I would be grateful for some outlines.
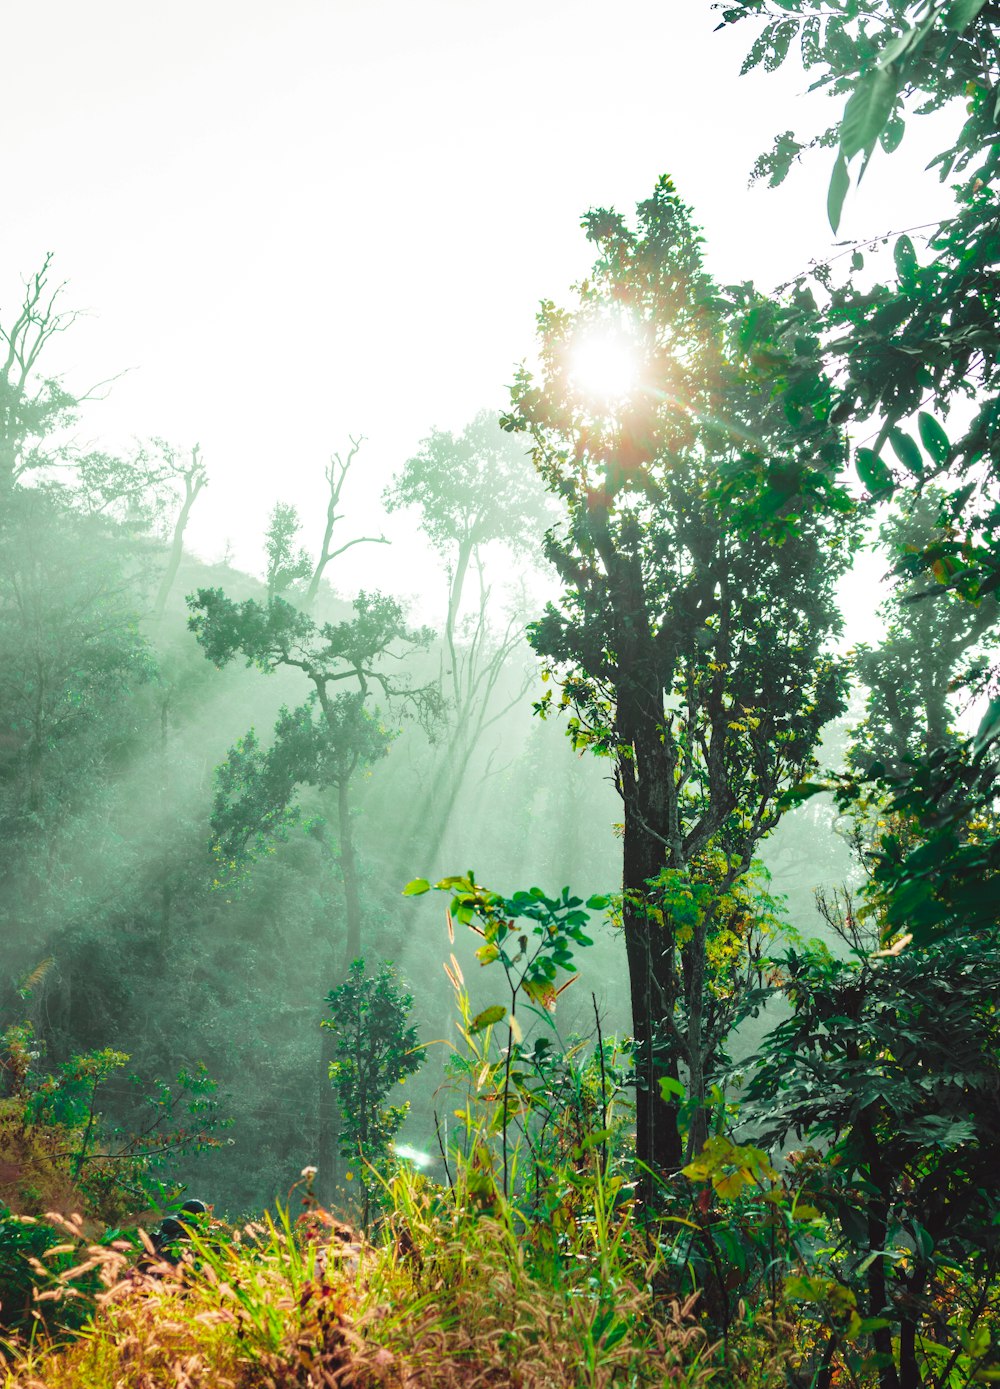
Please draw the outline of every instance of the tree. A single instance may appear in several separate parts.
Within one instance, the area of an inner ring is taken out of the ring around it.
[[[163,461],[163,469],[170,481],[180,481],[183,485],[183,497],[173,527],[167,564],[160,583],[154,606],[154,613],[157,618],[162,617],[182,560],[184,535],[193,505],[201,491],[207,485],[208,475],[198,444],[193,445],[187,462],[181,461],[180,452],[162,441],[160,445]]]
[[[964,106],[956,139],[930,161],[942,180],[959,173],[954,216],[912,231],[930,253],[922,259],[910,235],[881,234],[795,277],[796,295],[785,314],[803,331],[821,335],[830,366],[833,416],[843,423],[874,421],[874,441],[865,439],[854,451],[855,470],[868,492],[884,501],[896,488],[920,489],[936,479],[945,490],[938,536],[923,551],[924,566],[938,583],[973,601],[1000,588],[1000,516],[996,440],[1000,417],[1000,370],[997,353],[1000,280],[996,272],[997,173],[1000,153],[995,137],[995,99],[1000,76],[993,4],[967,3],[916,5],[909,0],[791,0],[777,17],[754,0],[720,6],[724,25],[753,20],[763,23],[743,66],[775,69],[797,50],[814,86],[848,97],[842,120],[812,139],[800,140],[789,130],[779,137],[772,152],[758,161],[756,172],[779,184],[804,151],[817,146],[837,148],[830,198],[834,226],[849,183],[848,163],[861,154],[863,171],[879,146],[891,153],[904,138],[904,117]],[[854,281],[865,268],[865,254],[893,236],[894,280],[859,288]],[[972,419],[948,435],[937,417],[965,398],[976,403]],[[759,494],[760,473],[749,466],[731,479],[731,497],[751,499]],[[790,355],[782,384],[785,395],[798,389],[799,365]],[[827,483],[832,489],[845,460],[831,456]],[[921,448],[900,423],[916,414]],[[842,282],[834,280],[834,261],[847,272]],[[896,463],[882,456],[889,443]]]
[[[583,223],[600,256],[572,311],[545,304],[540,315],[542,378],[520,371],[507,426],[531,430],[536,467],[564,510],[564,522],[547,534],[546,553],[563,581],[562,595],[530,630],[531,641],[560,688],[574,744],[611,758],[624,807],[623,916],[637,1054],[637,1148],[644,1199],[652,1201],[657,1180],[680,1169],[683,1149],[676,1097],[681,1063],[695,1107],[691,1144],[702,1137],[710,1048],[703,1028],[711,942],[728,892],[748,873],[756,846],[779,821],[783,794],[806,774],[822,726],[843,708],[844,671],[824,650],[840,625],[832,587],[845,562],[843,528],[799,517],[786,490],[773,504],[778,538],[741,534],[716,493],[720,480],[751,446],[787,475],[844,446],[827,416],[828,389],[819,368],[795,415],[772,405],[768,372],[747,358],[734,325],[746,311],[766,321],[771,307],[747,286],[726,301],[702,268],[697,232],[668,179],[661,179],[652,197],[639,206],[637,231],[613,211],[592,211]],[[587,384],[594,360],[605,363],[604,383]]]
[[[16,488],[6,499],[0,518],[0,821],[7,850],[0,877],[15,871],[15,845],[43,832],[46,845],[35,857],[31,878],[47,876],[58,826],[109,774],[135,731],[135,712],[129,697],[153,675],[153,665],[139,626],[120,552],[109,543],[105,526],[69,511],[57,495],[42,489]]]
[[[544,494],[522,443],[502,430],[494,413],[483,409],[457,437],[448,431],[432,430],[383,494],[387,509],[416,508],[422,529],[441,558],[447,577],[447,607],[444,632],[448,658],[441,685],[450,706],[451,733],[427,789],[418,820],[425,828],[418,855],[429,858],[437,854],[455,798],[484,735],[521,699],[527,687],[524,679],[510,696],[502,694],[504,677],[523,638],[524,618],[516,611],[497,625],[485,551],[492,544],[524,556],[537,554],[546,510]],[[475,594],[471,610],[467,611],[470,570],[475,573]]]
[[[299,584],[310,575],[312,564],[307,552],[301,547],[297,547],[296,542],[301,523],[296,509],[292,504],[275,502],[269,519],[265,539],[265,552],[267,557],[266,580],[269,601]]]
[[[363,543],[389,543],[384,536],[376,537],[363,536],[354,538],[332,550],[334,532],[338,522],[343,519],[343,515],[337,511],[348,475],[365,439],[363,435],[349,436],[350,448],[345,458],[338,451],[331,456],[325,474],[328,489],[327,506],[323,536],[317,558],[311,574],[304,598],[304,606],[311,607],[316,600],[321,582],[328,564],[354,546]]]
[[[38,361],[53,337],[71,327],[79,314],[58,307],[64,284],[49,288],[49,275],[53,254],[47,252],[39,270],[27,279],[20,311],[7,325],[0,323],[0,496],[6,497],[24,473],[50,463],[50,457],[39,448],[42,442],[57,429],[72,422],[81,399],[68,394],[56,378],[38,378]]]
[[[409,629],[399,603],[381,594],[360,594],[354,601],[354,619],[322,624],[275,596],[265,606],[252,599],[236,604],[219,589],[201,589],[189,599],[189,625],[211,661],[221,668],[239,655],[266,674],[285,666],[301,671],[313,687],[309,702],[291,713],[283,709],[271,752],[262,755],[252,731],[235,747],[220,774],[213,824],[229,851],[246,849],[287,825],[292,794],[300,783],[337,788],[341,870],[345,893],[347,962],[355,958],[361,950],[361,908],[349,793],[350,780],[358,768],[384,756],[392,736],[364,706],[369,693],[377,689],[396,709],[407,708],[426,721],[435,720],[439,702],[434,687],[412,687],[407,678],[387,674],[386,661],[429,644],[430,631]],[[336,687],[348,681],[348,689],[338,695]]]
[[[957,680],[961,682],[963,661],[986,661],[988,650],[996,645],[998,602],[994,593],[972,605],[928,582],[924,576],[897,575],[879,612],[886,622],[885,636],[876,646],[858,646],[854,666],[869,691],[864,721],[854,735],[851,762],[858,770],[869,770],[876,764],[901,777],[908,767],[944,748],[957,746],[961,740],[955,729],[954,694]],[[938,523],[944,501],[939,489],[929,488],[916,495],[903,493],[903,507],[882,526],[879,539],[889,554],[923,554],[941,532]]]
[[[388,674],[385,663],[429,644],[431,632],[408,629],[401,606],[387,596],[360,594],[354,601],[354,619],[322,624],[274,595],[263,605],[252,599],[236,604],[219,589],[202,589],[189,598],[190,626],[209,658],[221,668],[239,655],[266,674],[283,667],[301,670],[313,688],[308,703],[291,712],[282,709],[271,750],[262,753],[252,730],[239,741],[219,771],[212,824],[218,850],[230,856],[222,862],[237,867],[240,852],[248,858],[269,838],[280,837],[298,815],[293,799],[300,785],[336,789],[339,842],[336,858],[343,884],[345,917],[343,973],[362,952],[363,904],[353,829],[352,782],[358,770],[385,756],[393,735],[381,723],[378,711],[365,708],[369,694],[376,690],[399,711],[406,708],[430,725],[437,716],[439,697],[436,687],[412,687],[407,678]],[[332,1196],[335,1120],[327,1077],[333,1057],[328,1031],[321,1036],[318,1153],[323,1189]],[[311,825],[326,855],[334,857],[321,819]]]
[[[858,1329],[872,1337],[881,1389],[908,1389],[952,1383],[952,1369],[968,1384],[990,1357],[990,1336],[984,1318],[1000,1267],[996,1170],[1000,1154],[1000,1127],[995,1099],[1000,1085],[1000,1043],[996,1011],[1000,961],[995,931],[973,942],[952,940],[925,949],[872,952],[877,940],[856,940],[849,960],[837,960],[820,947],[789,954],[784,962],[784,989],[794,1012],[765,1039],[744,1094],[763,1143],[785,1142],[791,1133],[824,1145],[824,1160],[801,1167],[802,1196],[836,1221],[831,1280],[805,1279],[799,1295],[816,1302],[835,1295],[862,1319]],[[940,1316],[933,1300],[959,1281],[970,1294],[964,1316]]]
[[[978,2],[919,6],[900,0],[790,0],[779,19],[751,0],[723,7],[723,23],[764,20],[744,66],[775,68],[787,59],[795,36],[815,84],[848,97],[841,123],[806,144],[787,131],[757,167],[779,183],[808,144],[838,146],[829,202],[834,225],[849,182],[848,163],[860,153],[866,166],[879,143],[890,153],[903,137],[905,115],[963,108],[957,137],[929,162],[943,180],[957,173],[955,214],[912,232],[928,249],[922,256],[907,233],[894,237],[892,279],[858,288],[866,254],[888,235],[852,247],[846,276],[836,281],[832,260],[798,276],[785,324],[819,337],[831,374],[831,416],[847,425],[871,422],[875,433],[854,450],[854,467],[872,502],[937,485],[943,494],[929,542],[916,552],[895,555],[900,574],[923,573],[942,603],[950,595],[980,607],[1000,589],[1000,475],[996,443],[1000,426],[1000,278],[996,274],[997,175],[1000,153],[995,134],[1000,63],[995,42],[996,6]],[[999,776],[995,753],[1000,724],[997,665],[989,660],[976,667],[968,689],[993,695],[975,739],[928,751],[904,774],[886,768],[880,790],[911,826],[905,841],[889,830],[876,850],[872,889],[890,930],[909,926],[920,942],[952,932],[974,933],[993,921],[1000,846],[991,823]],[[727,481],[728,496],[750,526],[767,525],[760,488],[765,472],[751,459]],[[795,480],[797,505],[824,507],[846,487],[842,458],[829,457],[824,468],[826,488],[809,499]],[[800,388],[800,365],[788,355],[781,390],[786,397]],[[863,777],[841,784],[845,804],[861,796]],[[940,420],[968,400],[975,403],[970,419],[962,409],[947,433]],[[915,415],[919,443],[902,424]],[[896,462],[882,456],[888,443]],[[844,267],[846,249],[833,258]]]
[[[400,992],[398,972],[391,963],[383,963],[375,977],[366,974],[364,959],[354,959],[344,982],[326,996],[331,1016],[321,1024],[333,1036],[333,1056],[329,1065],[329,1082],[336,1092],[342,1125],[338,1136],[341,1156],[358,1166],[359,1185],[362,1195],[362,1220],[367,1225],[373,1200],[377,1203],[381,1186],[393,1167],[392,1143],[408,1112],[409,1104],[386,1104],[390,1090],[418,1070],[422,1062],[416,1028],[406,1023],[412,1008],[412,995]]]

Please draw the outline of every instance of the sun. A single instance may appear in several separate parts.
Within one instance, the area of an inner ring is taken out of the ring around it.
[[[636,340],[623,327],[613,324],[601,324],[588,327],[571,349],[569,356],[569,373],[574,385],[583,393],[597,402],[607,405],[618,403],[636,390],[640,382],[640,356]]]

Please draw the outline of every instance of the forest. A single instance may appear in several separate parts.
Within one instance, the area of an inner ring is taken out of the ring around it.
[[[826,212],[832,231],[906,141],[934,139],[921,225],[837,243],[775,288],[723,281],[708,268],[712,229],[658,169],[637,207],[580,209],[589,271],[526,318],[522,362],[462,428],[427,427],[371,505],[364,433],[348,433],[316,468],[324,505],[306,513],[282,496],[281,470],[244,486],[267,491],[259,567],[203,556],[189,538],[214,467],[199,441],[149,437],[125,446],[89,438],[92,393],[54,365],[83,327],[56,249],[21,267],[22,298],[0,304],[0,1377],[3,1389],[404,1386],[950,1389],[1000,1382],[1000,667],[999,3],[978,0],[724,0],[714,21],[743,40],[746,76],[797,67],[834,114],[816,134],[778,132],[751,177],[776,189],[809,164],[830,170]],[[427,544],[432,574],[360,582],[400,521]],[[878,576],[868,597],[879,635],[856,640],[843,594],[859,555]]]

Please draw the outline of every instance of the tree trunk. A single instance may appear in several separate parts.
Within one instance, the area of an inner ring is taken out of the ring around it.
[[[183,555],[183,541],[186,528],[193,505],[205,483],[205,475],[198,458],[199,451],[196,446],[192,453],[192,462],[190,470],[184,474],[185,496],[175,524],[167,566],[162,577],[154,607],[154,616],[157,621],[163,617],[168,599],[177,575]]]
[[[660,1095],[659,1080],[664,1077],[678,1079],[678,1058],[669,1031],[675,1005],[675,987],[672,957],[672,927],[652,919],[647,906],[648,881],[657,875],[663,864],[663,848],[642,826],[626,801],[623,867],[623,918],[630,979],[636,1071],[636,1155],[638,1167],[638,1194],[641,1206],[655,1209],[659,1182],[680,1170],[682,1156],[676,1099],[665,1101]]]
[[[344,971],[345,977],[352,962],[362,954],[360,892],[355,851],[353,841],[349,792],[349,777],[343,776],[338,784],[338,806],[340,849],[340,863],[345,899],[346,938],[345,945]]]
[[[317,1171],[314,1189],[321,1204],[327,1207],[334,1201],[336,1191],[338,1150],[337,1139],[338,1117],[336,1098],[330,1076],[330,1066],[334,1058],[334,1037],[330,1028],[320,1028],[319,1069],[319,1094],[316,1161]]]
[[[703,1148],[707,1138],[706,1090],[707,1086],[704,1010],[706,948],[706,924],[702,921],[695,926],[690,946],[690,964],[687,1005],[688,1021],[687,1049],[688,1053],[688,1074],[687,1097],[693,1103],[687,1145],[687,1160],[691,1161]]]

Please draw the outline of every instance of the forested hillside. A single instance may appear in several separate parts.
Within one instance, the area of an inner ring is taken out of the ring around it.
[[[86,329],[52,253],[25,270],[20,302],[0,303],[0,1365],[6,1388],[301,1385],[573,1386],[746,1384],[764,1389],[953,1389],[1000,1380],[1000,942],[997,913],[998,640],[997,6],[979,1],[735,0],[718,27],[748,34],[745,74],[797,62],[839,113],[815,138],[780,132],[752,175],[775,186],[831,151],[830,227],[925,117],[954,119],[928,166],[954,194],[945,219],[842,243],[772,289],[712,272],[710,237],[670,176],[653,176],[637,207],[583,212],[590,270],[541,305],[508,389],[454,430],[421,423],[379,484],[364,434],[332,439],[316,465],[323,505],[300,512],[282,489],[282,468],[239,482],[268,512],[265,529],[211,563],[191,540],[214,464],[196,439],[99,440],[94,389],[61,370],[59,348]],[[392,560],[403,524],[431,557],[417,570]],[[872,578],[864,613],[848,597],[859,560]]]

